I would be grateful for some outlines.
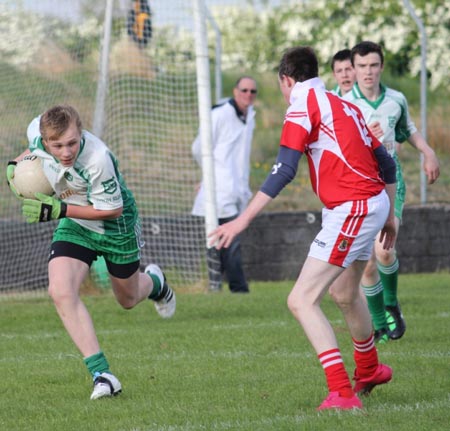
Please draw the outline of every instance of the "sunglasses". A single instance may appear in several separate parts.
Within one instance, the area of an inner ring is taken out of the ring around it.
[[[240,92],[245,93],[250,92],[252,94],[257,94],[257,91],[259,90],[255,89],[249,89],[245,88],[243,89],[239,89],[239,91],[242,91]]]

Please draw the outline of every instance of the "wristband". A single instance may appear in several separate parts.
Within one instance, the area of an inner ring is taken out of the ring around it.
[[[67,204],[61,201],[60,214],[59,218],[64,218],[66,217],[67,209]]]

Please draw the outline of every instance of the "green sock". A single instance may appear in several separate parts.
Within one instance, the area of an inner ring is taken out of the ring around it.
[[[399,262],[397,257],[394,262],[390,266],[385,266],[377,262],[378,271],[383,285],[384,293],[384,299],[385,305],[392,306],[396,306],[398,301],[397,298],[398,278]]]
[[[85,358],[84,357],[84,362],[92,376],[96,373],[101,373],[106,372],[110,373],[109,366],[108,362],[103,352],[101,351],[93,355]]]
[[[152,291],[148,297],[150,299],[155,300],[159,299],[161,292],[162,288],[160,280],[158,276],[154,274],[147,272],[146,274],[150,276],[153,282],[153,287]]]
[[[371,315],[374,328],[376,330],[384,328],[387,328],[387,323],[386,318],[384,301],[383,294],[383,286],[380,279],[375,285],[371,286],[360,286],[363,290],[367,300],[369,310]]]

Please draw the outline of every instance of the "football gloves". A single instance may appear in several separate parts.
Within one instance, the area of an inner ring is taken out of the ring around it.
[[[7,167],[6,175],[7,177],[7,181],[8,185],[13,193],[18,199],[22,199],[23,198],[17,190],[13,182],[14,174],[17,163],[16,161],[9,161]]]
[[[28,223],[45,222],[66,217],[67,206],[68,205],[58,199],[41,193],[35,193],[36,199],[23,199],[22,212]]]

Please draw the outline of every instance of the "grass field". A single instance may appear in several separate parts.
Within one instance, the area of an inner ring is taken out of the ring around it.
[[[112,399],[90,401],[91,381],[78,353],[65,333],[50,301],[42,298],[0,301],[0,364],[2,383],[0,410],[0,429],[11,431],[90,431],[169,431],[236,430],[242,431],[327,430],[416,431],[449,429],[450,389],[450,273],[406,275],[400,276],[400,296],[408,329],[403,339],[379,348],[380,359],[394,368],[394,378],[390,384],[377,388],[364,402],[365,410],[357,412],[316,412],[316,408],[327,393],[322,369],[304,334],[287,309],[285,300],[293,282],[253,283],[251,295],[238,296],[225,292],[214,294],[197,294],[178,291],[178,309],[174,319],[160,320],[151,304],[140,304],[134,311],[121,310],[109,293],[84,298],[93,316],[101,343],[114,372],[122,381],[123,393]],[[336,330],[348,371],[353,372],[352,352],[349,335],[337,310],[327,296],[324,308]]]

